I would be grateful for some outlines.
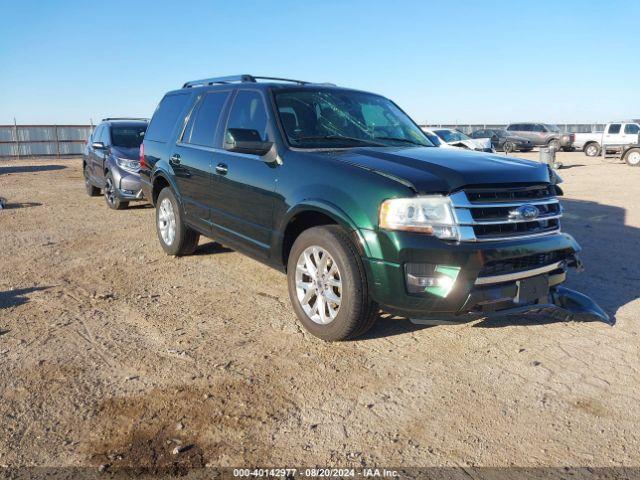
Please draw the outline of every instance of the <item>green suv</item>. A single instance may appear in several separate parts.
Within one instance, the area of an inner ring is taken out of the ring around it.
[[[340,340],[360,336],[372,326],[380,309],[419,322],[466,321],[476,317],[555,307],[608,320],[606,314],[589,298],[560,286],[569,267],[579,266],[577,241],[560,230],[559,178],[542,163],[476,152],[436,148],[415,123],[393,102],[376,94],[310,82],[242,75],[192,81],[164,96],[149,125],[141,152],[141,181],[144,194],[155,205],[157,233],[162,248],[170,255],[188,255],[196,249],[201,234],[285,272],[293,309],[307,330],[324,340]]]

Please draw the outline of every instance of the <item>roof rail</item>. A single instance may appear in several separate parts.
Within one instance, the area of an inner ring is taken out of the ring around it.
[[[131,120],[148,121],[148,118],[125,117],[106,117],[108,118],[104,118],[100,121],[124,120]]]
[[[225,84],[238,82],[243,83],[257,83],[258,80],[269,80],[274,81],[295,83],[301,85],[313,84],[313,82],[275,77],[255,76],[247,74],[240,75],[217,77],[199,80],[191,81],[184,83],[182,88],[192,88],[198,86],[205,86],[217,84]],[[334,86],[333,84],[325,83],[322,85],[329,85]]]

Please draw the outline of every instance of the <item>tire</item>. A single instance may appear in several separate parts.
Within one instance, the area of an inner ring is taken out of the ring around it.
[[[640,148],[635,147],[630,149],[625,153],[624,158],[627,165],[634,167],[640,167]]]
[[[116,194],[116,189],[114,180],[111,172],[109,170],[106,175],[104,193],[105,201],[108,207],[115,210],[120,210],[124,209],[128,207],[129,203],[128,201],[123,201],[118,198]]]
[[[100,195],[100,189],[94,186],[91,182],[89,177],[88,166],[85,165],[83,171],[84,177],[85,189],[87,193],[90,197],[95,197]]]
[[[503,148],[504,153],[512,153],[515,149],[515,145],[511,142],[508,141],[504,143]]]
[[[327,341],[338,341],[350,339],[363,334],[376,322],[379,307],[370,297],[364,267],[360,256],[353,242],[341,227],[333,225],[310,228],[301,233],[294,243],[289,256],[287,270],[289,296],[295,312],[305,329],[315,336]],[[307,266],[309,261],[314,266],[323,265],[324,277],[315,277],[310,275],[311,271]],[[340,299],[339,304],[331,300]]]
[[[199,239],[199,234],[195,231],[186,226],[180,205],[170,187],[165,187],[158,196],[156,204],[156,229],[158,238],[163,249],[167,254],[177,256],[183,256],[192,254],[197,247]]]
[[[560,141],[557,139],[553,139],[549,141],[547,145],[550,148],[554,148],[557,152],[560,148]]]
[[[591,157],[595,157],[599,155],[600,155],[601,151],[599,144],[598,144],[594,142],[586,144],[583,148],[583,150],[586,156]]]

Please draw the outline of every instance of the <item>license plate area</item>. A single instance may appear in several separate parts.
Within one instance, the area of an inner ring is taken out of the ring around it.
[[[514,301],[516,303],[528,303],[533,302],[539,299],[547,299],[549,292],[549,278],[547,274],[532,277],[516,281],[517,291]]]

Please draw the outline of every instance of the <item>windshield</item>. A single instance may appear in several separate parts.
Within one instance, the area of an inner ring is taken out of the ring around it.
[[[438,136],[433,133],[425,131],[426,132],[424,132],[428,139],[436,146],[440,146],[442,142]]]
[[[373,146],[381,147],[405,145],[434,146],[416,124],[388,99],[376,95],[360,92],[322,89],[314,90],[306,88],[304,90],[286,91],[275,94],[275,100],[282,125],[291,146],[302,148],[346,148],[360,146]]]
[[[556,125],[552,124],[547,124],[544,126],[546,126],[548,130],[555,133],[559,133],[561,132],[560,128]]]
[[[462,133],[458,131],[445,129],[446,130],[435,130],[435,133],[443,139],[447,143],[459,141],[469,140],[469,137]]]
[[[116,147],[129,148],[139,148],[144,138],[144,134],[146,130],[146,126],[113,126],[111,129],[111,135],[112,145]]]

